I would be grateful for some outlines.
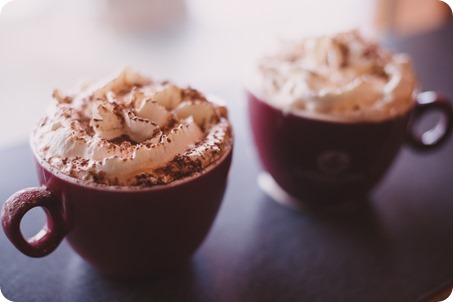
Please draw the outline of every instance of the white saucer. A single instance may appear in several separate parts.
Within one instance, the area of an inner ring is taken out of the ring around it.
[[[278,185],[270,174],[266,172],[262,172],[258,175],[257,180],[258,186],[273,200],[278,203],[286,207],[299,211],[305,209],[303,205],[303,201],[301,201],[294,197],[290,195],[286,192]]]

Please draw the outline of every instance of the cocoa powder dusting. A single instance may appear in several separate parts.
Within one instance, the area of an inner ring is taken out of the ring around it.
[[[200,101],[207,102],[205,95],[198,91],[189,87],[181,90],[182,99],[185,100],[190,100],[194,101],[195,100]]]
[[[170,162],[164,167],[156,170],[156,174],[163,174],[172,179],[173,181],[181,179],[199,172],[202,170],[202,164],[199,159],[193,160],[186,156],[182,155],[178,155]]]
[[[223,119],[227,120],[228,111],[225,107],[214,105],[211,113],[205,117],[188,121],[179,117],[176,110],[164,105],[160,99],[152,100],[154,89],[159,89],[163,86],[172,85],[168,81],[155,84],[151,80],[140,83],[128,83],[135,77],[127,77],[123,74],[102,88],[93,92],[85,87],[80,95],[68,96],[55,89],[52,95],[57,101],[58,117],[64,121],[56,124],[51,116],[43,118],[39,126],[45,127],[49,121],[53,123],[52,129],[60,129],[67,130],[71,140],[78,142],[77,149],[70,157],[48,156],[49,163],[54,165],[64,173],[72,177],[94,182],[98,184],[117,186],[137,186],[146,187],[166,184],[198,173],[218,159],[224,145],[218,142],[212,143],[208,137],[209,131]],[[154,150],[164,144],[165,153],[174,148],[172,155],[182,150],[175,140],[182,135],[187,135],[181,129],[192,126],[201,129],[191,132],[187,149],[176,155],[169,162],[167,157],[156,167],[145,170],[149,163],[143,162],[144,171],[128,177],[121,174],[121,165],[129,165],[129,161],[136,160],[135,156],[149,152],[159,158],[161,151]],[[209,102],[204,94],[190,87],[178,89],[179,96],[171,96],[177,98],[179,102],[190,101],[191,103],[202,102]],[[154,115],[142,110],[146,99],[165,108],[167,113],[159,113],[163,118],[154,120]],[[109,162],[120,166],[106,171],[119,170],[118,174],[103,171],[103,165],[111,158],[120,159]],[[134,141],[131,137],[137,138],[136,132],[149,126],[146,138],[141,138],[140,142]],[[46,153],[51,148],[46,144],[39,152]],[[213,138],[218,141],[225,135],[218,136],[214,134]],[[229,122],[223,131],[230,133]],[[76,155],[77,154],[89,154],[87,159]],[[130,121],[143,123],[138,126]],[[173,99],[169,102],[174,104],[177,99]],[[135,152],[141,148],[145,152]],[[85,142],[86,150],[81,147]],[[174,136],[178,131],[180,135]]]

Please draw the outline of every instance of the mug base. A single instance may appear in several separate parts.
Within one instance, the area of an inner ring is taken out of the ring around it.
[[[285,207],[289,208],[293,210],[300,211],[306,209],[305,202],[294,197],[289,194],[281,188],[269,173],[265,172],[260,172],[257,178],[257,182],[260,189],[269,196],[272,200],[281,205]]]
[[[288,193],[279,185],[269,173],[263,171],[258,174],[257,181],[259,188],[271,198],[275,202],[289,209],[301,212],[329,210],[340,210],[340,211],[353,209],[358,205],[369,199],[366,196],[362,198],[357,198],[349,200],[343,200],[336,202],[325,203],[297,198]]]

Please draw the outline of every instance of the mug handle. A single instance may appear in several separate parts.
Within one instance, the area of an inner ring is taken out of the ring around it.
[[[45,187],[27,188],[13,194],[4,204],[1,213],[1,219],[3,228],[6,235],[18,250],[30,257],[42,257],[51,253],[58,246],[65,236],[67,232],[65,226],[59,200]],[[42,207],[45,212],[47,220],[46,225],[35,235],[29,239],[25,239],[20,229],[20,223],[25,214],[34,207]]]
[[[418,94],[416,98],[416,105],[412,116],[408,125],[407,142],[414,148],[421,151],[426,151],[434,149],[446,142],[447,139],[453,128],[453,108],[447,99],[438,93],[430,91],[426,91]],[[436,124],[430,129],[421,134],[416,134],[414,130],[416,125],[427,112],[439,112],[443,115]]]

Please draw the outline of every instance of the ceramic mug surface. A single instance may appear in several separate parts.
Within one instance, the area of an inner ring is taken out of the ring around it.
[[[248,109],[250,122],[256,147],[263,167],[283,190],[296,199],[306,204],[329,204],[365,198],[382,178],[395,158],[402,145],[406,144],[421,151],[430,150],[444,144],[452,129],[453,117],[452,106],[445,98],[435,92],[424,92],[417,95],[413,108],[403,115],[376,122],[349,122],[325,120],[290,112],[286,113],[248,92]],[[433,128],[419,136],[415,131],[418,122],[430,111],[439,111],[443,116]]]
[[[52,252],[65,237],[76,252],[104,274],[117,278],[130,278],[155,277],[175,268],[190,257],[206,236],[215,218],[221,203],[227,183],[227,177],[232,158],[232,146],[221,159],[200,173],[169,184],[147,188],[127,187],[113,187],[88,183],[66,176],[40,159],[34,150],[37,173],[42,187],[28,188],[13,194],[3,206],[1,216],[3,229],[11,242],[23,253],[32,257],[43,257]],[[24,215],[33,207],[42,207],[47,215],[47,222],[44,228],[32,238],[27,239],[21,234],[20,223]]]

